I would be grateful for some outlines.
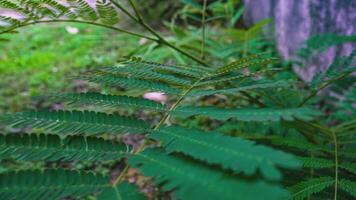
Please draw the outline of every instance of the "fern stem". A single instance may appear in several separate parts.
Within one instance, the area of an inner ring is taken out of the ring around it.
[[[17,26],[13,28],[2,31],[0,34],[3,34],[11,32],[19,28],[37,24],[46,23],[58,23],[63,22],[76,23],[93,25],[101,27],[106,28],[120,32],[126,33],[134,36],[147,39],[153,41],[157,42],[159,41],[155,38],[147,36],[137,33],[122,29],[115,27],[110,26],[98,23],[86,21],[73,20],[67,19],[58,19],[54,20],[48,20],[36,21],[23,24]]]
[[[202,36],[201,53],[201,59],[204,60],[205,54],[205,48],[206,32],[206,14],[207,0],[204,0],[202,14]]]
[[[152,129],[152,131],[156,130],[162,126],[169,118],[170,117],[170,113],[176,109],[177,107],[191,90],[196,86],[203,80],[208,77],[209,77],[209,74],[206,74],[208,75],[202,77],[191,85],[190,87],[183,92],[182,93],[176,102],[172,104],[172,106],[166,111],[164,115],[158,123]],[[125,167],[118,177],[114,180],[113,185],[114,186],[120,182],[126,173],[129,167],[126,163]],[[145,139],[138,149],[134,154],[136,154],[142,151],[145,147],[149,141],[148,139]]]
[[[136,7],[132,0],[129,0],[129,2],[135,13],[137,18],[137,21],[143,21],[143,20]]]
[[[301,107],[306,104],[309,100],[315,96],[322,90],[331,84],[346,77],[352,73],[353,72],[346,72],[348,73],[340,74],[342,75],[336,77],[332,79],[327,81],[318,88],[315,90],[301,102],[298,106],[299,107]]]
[[[335,176],[334,193],[334,200],[337,200],[338,183],[338,150],[337,137],[335,133],[335,130],[333,130],[331,131],[334,143],[334,153],[335,159],[334,157],[335,161]]]
[[[311,180],[314,176],[314,168],[310,168],[310,172],[309,170],[310,176],[310,178]],[[307,198],[307,200],[311,200],[312,199],[312,195],[310,193]],[[310,152],[310,156],[313,160],[314,158],[313,152]]]
[[[199,80],[192,84],[192,86],[191,86],[181,94],[178,100],[172,105],[159,122],[154,128],[153,130],[157,130],[160,126],[168,120],[170,116],[170,113],[176,109],[176,108],[186,96],[192,89],[198,85],[201,81],[207,77],[208,76],[203,76],[203,77],[199,79]]]
[[[126,9],[119,3],[114,0],[110,0],[112,3],[114,5],[123,12],[134,21],[136,22],[152,34],[158,39],[154,40],[158,43],[163,44],[175,50],[183,55],[184,55],[200,64],[205,65],[203,66],[208,66],[208,64],[204,61],[188,52],[185,51],[169,42],[145,22],[137,10],[136,6],[135,5],[132,1],[133,0],[129,0],[130,4],[135,12],[138,18],[137,18],[134,16]]]
[[[116,1],[114,0],[110,0],[110,2],[123,12],[129,17],[133,20],[137,22],[139,21],[138,18],[137,18],[130,13],[126,8]],[[131,7],[132,5],[130,1]]]

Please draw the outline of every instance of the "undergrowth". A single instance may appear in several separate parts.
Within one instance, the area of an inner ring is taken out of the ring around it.
[[[251,51],[249,44],[237,52],[233,51],[230,55],[241,55],[233,61],[220,64],[227,54],[219,54],[218,50],[210,51],[210,47],[215,45],[203,31],[191,43],[200,43],[198,51],[168,39],[151,27],[140,14],[134,1],[130,0],[125,5],[120,1],[98,0],[93,8],[83,0],[71,0],[64,4],[54,0],[22,1],[0,0],[0,6],[20,13],[21,19],[1,16],[2,34],[12,34],[19,28],[34,24],[68,22],[94,25],[140,37],[168,48],[195,63],[191,65],[168,64],[153,62],[133,56],[104,67],[98,67],[74,77],[103,87],[102,93],[96,91],[73,93],[45,92],[42,98],[64,103],[64,108],[59,110],[30,110],[1,116],[1,121],[10,127],[19,129],[24,133],[11,134],[4,130],[0,135],[0,159],[9,166],[0,175],[0,199],[59,199],[68,197],[102,199],[143,199],[147,198],[135,185],[128,182],[126,175],[131,168],[137,169],[142,176],[151,177],[150,182],[158,189],[153,198],[160,199],[167,195],[175,199],[350,199],[356,196],[355,185],[354,145],[355,121],[353,113],[334,115],[326,111],[341,112],[350,108],[349,102],[354,96],[351,91],[342,101],[332,104],[330,108],[320,107],[318,93],[323,90],[349,80],[355,69],[355,53],[338,59],[325,73],[318,75],[310,85],[304,89],[299,87],[296,79],[286,75],[278,57],[269,52],[264,53]],[[267,21],[263,21],[249,31],[238,31],[236,42],[258,44],[261,28]],[[147,92],[163,92],[169,97],[165,105],[140,97]],[[134,32],[119,27],[123,14],[147,32]],[[129,145],[122,140],[141,134],[143,139],[139,145]],[[202,12],[202,30],[206,29],[209,16]],[[204,0],[203,11],[209,10],[209,5]],[[86,167],[78,168],[72,163],[82,163]],[[117,164],[123,165],[117,173]],[[340,116],[350,116],[346,120]]]

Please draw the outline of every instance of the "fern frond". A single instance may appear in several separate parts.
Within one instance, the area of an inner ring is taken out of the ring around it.
[[[299,49],[297,53],[301,58],[306,59],[310,58],[311,56],[317,54],[315,53],[320,53],[332,46],[350,42],[356,42],[356,36],[354,35],[348,35],[350,36],[345,35],[327,34],[324,34],[320,35],[316,35],[311,37],[307,40],[306,40],[303,48]]]
[[[308,108],[252,108],[230,109],[225,109],[214,107],[187,107],[179,107],[171,113],[174,115],[179,117],[200,116],[206,116],[215,119],[221,120],[225,120],[230,118],[234,118],[243,121],[278,121],[282,120],[291,121],[297,118],[307,120],[311,120],[315,116],[316,116],[320,113],[316,111]]]
[[[160,80],[166,83],[170,84],[174,84],[180,86],[189,86],[193,83],[190,80],[181,78],[174,75],[166,74],[154,71],[150,69],[146,69],[130,67],[107,67],[99,69],[100,71],[112,73],[116,74],[118,73],[122,75],[123,74],[126,76],[134,78],[143,79],[156,80]]]
[[[143,200],[148,199],[141,193],[140,193],[138,189],[132,184],[126,183],[128,182],[123,182],[113,188],[108,188],[106,189],[102,192],[100,194],[97,198],[97,200],[114,200],[118,199],[127,200]]]
[[[290,168],[294,168],[298,167],[299,161],[290,155],[261,145],[257,145],[253,142],[236,138],[226,136],[213,132],[206,132],[195,129],[189,129],[176,126],[166,127],[153,132],[150,137],[159,141],[162,142],[163,147],[169,152],[179,152],[193,157],[208,163],[221,165],[224,169],[230,169],[236,172],[242,172],[248,175],[254,174],[258,169],[266,178],[273,179],[278,179],[282,177],[279,171],[276,167],[281,166]]]
[[[334,162],[330,160],[321,158],[309,157],[298,157],[298,158],[301,162],[303,167],[318,169],[325,168],[330,168],[334,167]]]
[[[22,9],[22,7],[18,4],[16,3],[18,2],[15,2],[11,0],[12,1],[8,0],[0,0],[0,7],[3,8],[10,9],[18,11],[21,11]]]
[[[109,178],[98,174],[89,173],[74,171],[61,170],[49,170],[41,171],[37,170],[13,172],[8,172],[0,175],[0,199],[5,200],[21,199],[34,200],[38,200],[59,199],[70,196],[75,197],[79,197],[93,193],[108,186]]]
[[[288,199],[298,200],[302,200],[306,199],[309,195],[312,195],[318,193],[334,184],[334,179],[331,177],[321,177],[319,178],[315,178],[306,180],[288,188],[290,190],[292,194],[290,198]]]
[[[114,25],[118,23],[119,22],[119,18],[117,10],[114,8],[110,1],[103,0],[99,1],[101,0],[97,1],[96,7],[100,17],[101,22],[108,25]]]
[[[272,143],[278,145],[282,145],[286,146],[291,147],[305,151],[330,151],[329,148],[325,147],[325,146],[313,144],[309,142],[304,140],[291,138],[285,137],[275,137],[271,139]]]
[[[0,134],[0,159],[11,159],[23,161],[97,161],[118,160],[122,158],[127,150],[127,148],[123,145],[98,138],[77,136],[69,136],[64,139],[60,139],[60,137],[56,135],[46,135],[42,134],[38,135],[30,134],[10,134],[4,135]]]
[[[70,12],[70,9],[67,7],[63,5],[55,0],[42,0],[40,1],[44,3],[48,6],[49,6],[57,12],[57,17],[60,17],[65,14],[69,14],[67,13]]]
[[[226,76],[218,77],[211,80],[208,80],[200,82],[197,86],[204,86],[217,85],[217,84],[229,82],[234,81],[240,79],[251,77],[269,72],[278,71],[282,70],[280,69],[264,69],[266,70],[261,70],[254,72],[242,75],[238,75]]]
[[[6,23],[6,27],[9,28],[18,26],[22,24],[22,21],[19,20],[8,16],[1,16],[0,14],[0,23],[1,21],[5,23]]]
[[[313,79],[311,83],[311,87],[315,89],[326,82],[336,78],[341,75],[346,74],[351,74],[351,73],[356,71],[356,49],[352,51],[350,55],[342,57],[336,58],[333,62],[329,67],[328,69],[321,73],[318,73]]]
[[[144,80],[137,79],[133,78],[126,78],[110,75],[106,75],[100,74],[102,75],[98,75],[79,77],[81,79],[96,83],[112,86],[133,89],[140,89],[154,91],[159,91],[171,94],[179,94],[180,90],[172,87],[167,84],[159,82],[155,82]]]
[[[26,0],[20,0],[20,5],[21,5],[23,9],[21,10],[27,15],[27,19],[36,21],[37,20],[46,17],[52,18],[56,16],[55,13],[53,13],[51,9],[50,9],[46,6],[40,1]]]
[[[219,76],[227,73],[233,71],[235,71],[250,67],[255,66],[261,66],[273,63],[279,59],[275,58],[272,58],[266,57],[260,54],[256,54],[249,57],[243,58],[240,59],[232,63],[222,67],[218,68],[211,76]]]
[[[283,81],[278,81],[276,82],[271,82],[261,83],[244,86],[243,86],[236,88],[217,89],[213,90],[202,90],[196,89],[189,93],[188,94],[187,96],[206,96],[216,94],[236,94],[237,92],[255,90],[261,90],[275,88],[285,88],[290,86],[291,85],[287,82]]]
[[[356,197],[356,182],[351,181],[346,179],[340,179],[338,183],[338,187],[342,189],[344,191],[348,193],[354,197]]]
[[[339,167],[350,172],[354,174],[356,174],[356,164],[354,163],[344,162],[340,164],[339,163]]]
[[[78,15],[80,17],[84,19],[85,20],[94,21],[98,19],[98,17],[94,8],[91,7],[86,0],[67,0],[67,1],[71,8],[73,8]]]
[[[277,186],[260,181],[246,181],[213,169],[193,160],[183,157],[163,154],[165,153],[156,150],[148,149],[129,158],[129,163],[131,166],[139,168],[144,175],[153,177],[154,182],[159,185],[163,183],[163,190],[168,191],[174,190],[174,196],[178,199],[185,199],[189,200],[202,199],[218,199],[233,200],[237,199],[242,200],[269,200],[282,199],[288,196],[287,192]]]
[[[82,112],[80,111],[28,111],[26,112],[22,112],[11,115],[6,115],[0,119],[14,127],[28,127],[45,130],[45,133],[59,133],[64,135],[81,134],[90,135],[103,134],[101,133],[119,134],[124,132],[137,133],[143,133],[149,128],[148,124],[141,120],[114,115],[108,115],[103,113],[99,113],[87,111]]]
[[[52,94],[46,97],[67,102],[70,104],[85,104],[97,106],[107,107],[111,107],[115,108],[123,106],[128,107],[148,109],[158,111],[165,111],[167,107],[162,104],[149,100],[141,98],[120,95],[108,95],[97,93],[69,93],[65,94]]]
[[[170,65],[153,62],[143,61],[145,60],[135,58],[131,58],[131,59],[121,63],[119,64],[122,66],[149,69],[154,70],[160,72],[167,72],[170,74],[174,73],[177,74],[187,77],[199,79],[202,76],[206,76],[212,72],[212,70],[208,68],[204,68],[197,66],[180,66]]]

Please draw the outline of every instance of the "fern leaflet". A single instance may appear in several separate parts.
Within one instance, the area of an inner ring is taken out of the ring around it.
[[[60,133],[64,135],[80,134],[91,135],[95,135],[105,133],[118,134],[123,132],[138,133],[144,132],[150,127],[144,121],[115,115],[108,115],[103,113],[99,113],[87,111],[82,112],[80,111],[29,111],[27,112],[22,112],[11,115],[6,115],[2,117],[2,121],[6,122],[14,127],[30,127],[38,129],[44,129],[46,133]]]
[[[259,169],[263,176],[270,179],[280,179],[281,175],[275,166],[280,166],[292,168],[298,167],[299,162],[290,155],[283,153],[261,145],[257,145],[253,142],[236,138],[224,136],[218,133],[212,132],[206,132],[194,129],[190,129],[174,126],[159,129],[149,136],[160,141],[161,141],[164,148],[169,152],[180,152],[211,164],[216,164],[220,165],[224,168],[233,170],[236,172],[242,172],[248,175],[252,175]]]
[[[23,161],[99,161],[118,160],[122,158],[127,150],[125,146],[98,138],[90,137],[85,138],[81,136],[69,136],[64,139],[60,139],[60,136],[54,135],[15,134],[1,135],[0,136],[0,159],[11,159]]]
[[[170,155],[171,156],[166,155],[158,150],[154,150],[148,149],[129,158],[129,162],[132,166],[140,168],[142,173],[147,176],[153,176],[155,184],[163,184],[163,190],[168,191],[174,190],[174,195],[179,199],[185,199],[189,200],[200,199],[220,199],[233,200],[237,199],[244,200],[269,200],[282,199],[287,197],[288,193],[284,190],[276,186],[260,181],[253,181],[247,182],[230,175],[223,173],[193,160],[178,156]],[[223,177],[224,181],[220,181]]]

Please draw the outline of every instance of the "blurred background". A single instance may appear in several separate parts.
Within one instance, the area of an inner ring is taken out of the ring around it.
[[[290,74],[297,74],[297,79],[303,80],[306,84],[312,80],[315,75],[327,69],[331,64],[335,57],[350,54],[355,47],[356,37],[356,1],[348,0],[300,0],[296,1],[276,0],[207,0],[207,6],[206,50],[208,62],[218,65],[222,65],[247,55],[264,52],[282,58],[281,65],[290,70],[280,75],[295,77]],[[18,33],[0,36],[0,113],[19,111],[25,108],[36,108],[48,106],[56,107],[61,105],[48,105],[42,100],[33,100],[33,97],[45,92],[87,91],[89,86],[84,82],[74,80],[70,77],[95,67],[112,65],[124,57],[139,56],[147,60],[183,64],[194,64],[191,60],[164,46],[139,38],[96,26],[73,23],[52,23],[25,27],[20,29]],[[195,54],[199,55],[201,40],[202,9],[203,1],[197,0],[136,0],[137,4],[146,21],[174,44]],[[131,30],[143,31],[122,15],[119,26]],[[0,9],[0,15],[15,15],[4,9]],[[96,0],[88,0],[93,6]]]

